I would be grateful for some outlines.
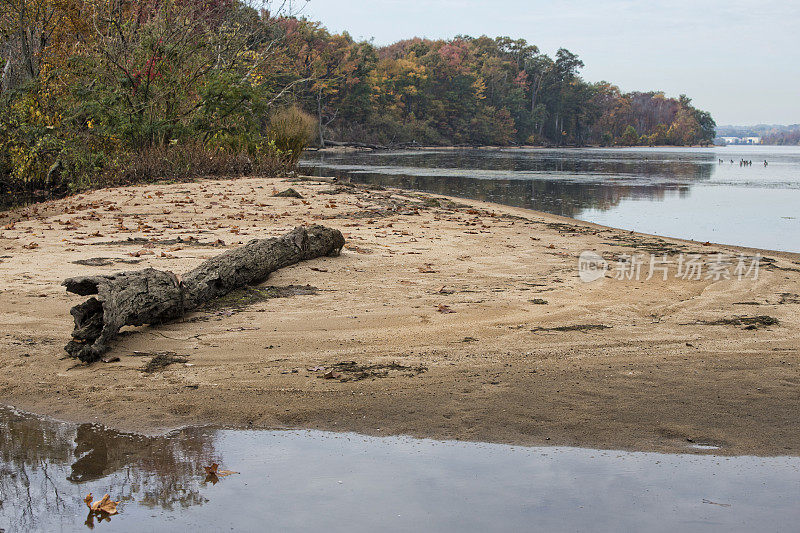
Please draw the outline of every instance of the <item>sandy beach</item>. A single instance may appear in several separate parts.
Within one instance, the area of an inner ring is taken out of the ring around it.
[[[7,213],[0,229],[0,365],[0,403],[66,420],[97,422],[124,430],[154,432],[192,424],[254,428],[290,427],[525,444],[546,444],[676,452],[694,451],[695,444],[719,446],[715,454],[800,455],[800,255],[763,251],[757,274],[738,279],[733,272],[739,254],[749,257],[758,251],[642,235],[521,209],[418,193],[344,186],[326,180],[249,179],[136,186],[96,191]],[[149,267],[181,273],[222,252],[253,239],[280,235],[298,225],[317,223],[342,230],[348,243],[340,256],[313,260],[278,271],[256,290],[241,291],[172,323],[128,329],[107,356],[114,362],[79,365],[63,351],[73,329],[69,309],[83,299],[66,293],[60,283],[67,277]],[[647,280],[651,253],[674,261],[697,253],[706,265],[720,254],[733,258],[729,276],[682,279],[670,263],[666,282],[659,272]],[[612,270],[589,284],[579,277],[578,258],[586,250],[600,255]],[[638,281],[629,271],[619,280],[612,269],[635,253],[646,259]],[[155,355],[171,351],[180,361],[150,373],[142,370]],[[303,199],[272,197],[291,185]]]

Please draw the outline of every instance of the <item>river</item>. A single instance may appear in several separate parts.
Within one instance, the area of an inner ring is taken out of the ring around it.
[[[434,149],[376,152],[311,152],[301,162],[302,171],[313,175],[334,176],[355,182],[417,190],[529,208],[619,228],[658,235],[783,251],[800,252],[800,147],[756,146],[727,146],[723,147],[696,148],[466,149]],[[741,165],[741,160],[752,161],[752,165]]]

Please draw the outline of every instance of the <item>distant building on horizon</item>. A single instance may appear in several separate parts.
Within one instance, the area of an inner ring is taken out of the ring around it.
[[[730,144],[739,145],[745,144],[752,145],[761,144],[761,137],[735,137],[725,136],[720,138],[722,139],[726,145]]]

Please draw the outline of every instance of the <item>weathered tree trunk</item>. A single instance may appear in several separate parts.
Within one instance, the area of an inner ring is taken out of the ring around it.
[[[322,89],[320,88],[318,92],[317,99],[318,124],[319,136],[320,148],[325,148],[324,129],[325,126],[323,121],[322,104]]]
[[[11,85],[12,62],[9,58],[6,62],[1,75],[0,76],[0,93],[10,90]]]
[[[375,150],[385,150],[389,147],[382,145],[378,145],[374,144],[357,142],[341,141],[337,141],[327,140],[325,144],[332,146],[346,147],[359,148],[363,148]]]
[[[101,276],[78,277],[65,280],[63,284],[68,292],[80,295],[97,295],[70,309],[75,323],[72,340],[64,347],[69,354],[85,362],[96,361],[109,348],[108,344],[126,324],[135,326],[157,323],[176,318],[208,301],[224,295],[239,287],[264,281],[269,274],[283,267],[317,257],[338,255],[345,243],[341,231],[316,225],[309,227],[298,227],[281,237],[252,241],[241,247],[224,253],[205,262],[179,279],[172,273],[152,269]]]

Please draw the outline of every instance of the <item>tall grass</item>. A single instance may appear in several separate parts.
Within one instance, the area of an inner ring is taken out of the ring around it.
[[[316,135],[317,122],[314,117],[296,107],[290,107],[276,111],[270,116],[268,137],[280,154],[287,159],[292,166],[296,165],[302,153],[314,139]]]
[[[126,162],[114,176],[109,176],[107,185],[122,183],[147,182],[162,180],[183,180],[210,176],[223,177],[232,177],[250,175],[273,176],[291,169],[284,160],[268,150],[252,151],[219,147],[197,141],[164,146],[153,146],[128,155]]]

